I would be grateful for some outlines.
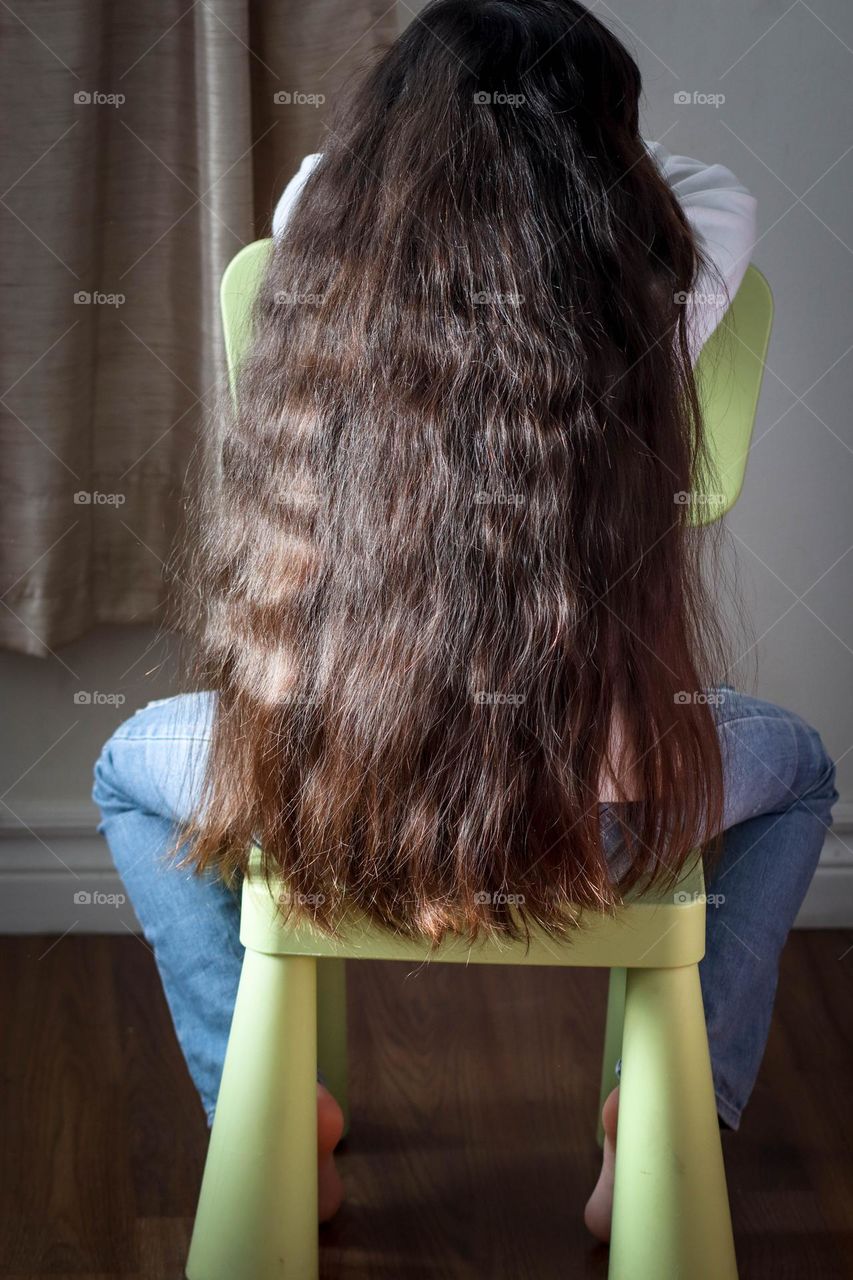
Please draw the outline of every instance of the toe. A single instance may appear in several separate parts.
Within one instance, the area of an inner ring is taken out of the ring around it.
[[[344,1126],[344,1119],[342,1110],[333,1096],[326,1087],[318,1083],[317,1088],[318,1122],[318,1149],[320,1154],[329,1153],[334,1150],[341,1138]]]
[[[611,1141],[615,1142],[617,1129],[619,1096],[619,1088],[615,1087],[607,1097],[602,1107],[602,1124],[605,1134]]]

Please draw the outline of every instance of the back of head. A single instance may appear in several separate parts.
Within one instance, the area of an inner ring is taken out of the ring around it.
[[[191,856],[200,865],[243,868],[252,839],[262,846],[266,871],[287,877],[292,902],[331,929],[349,906],[401,931],[439,938],[445,931],[507,933],[532,922],[562,933],[582,907],[612,907],[628,886],[674,877],[720,818],[720,760],[711,711],[700,698],[713,622],[702,593],[696,546],[678,492],[689,490],[704,444],[678,292],[691,289],[700,260],[688,226],[638,133],[639,71],[620,41],[574,0],[435,0],[404,33],[332,119],[327,143],[275,250],[258,309],[258,335],[237,382],[237,409],[226,426],[220,487],[207,499],[196,590],[202,678],[219,696],[205,795],[192,835]],[[619,788],[627,776],[612,755],[618,737],[630,758],[629,859],[618,882],[608,868],[599,823],[599,783],[609,766]]]

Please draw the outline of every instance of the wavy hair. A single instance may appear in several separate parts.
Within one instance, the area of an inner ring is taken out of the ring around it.
[[[588,909],[613,910],[629,890],[669,885],[719,830],[722,807],[721,755],[712,711],[700,691],[709,685],[718,631],[702,571],[701,540],[679,495],[690,491],[706,457],[683,304],[705,263],[679,204],[638,134],[639,68],[616,36],[575,0],[434,0],[366,74],[334,116],[324,148],[275,246],[255,312],[255,332],[223,430],[215,480],[206,485],[187,607],[200,684],[217,694],[202,800],[183,836],[188,863],[228,875],[245,870],[253,842],[262,849],[261,873],[287,883],[286,908],[334,933],[350,909],[407,936],[523,936],[532,924],[566,937]],[[609,778],[627,857],[615,875],[599,822],[602,778]]]

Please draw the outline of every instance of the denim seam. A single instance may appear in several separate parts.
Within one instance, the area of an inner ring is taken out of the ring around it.
[[[752,723],[758,720],[768,721],[774,723],[785,723],[793,730],[793,726],[788,718],[783,716],[774,716],[762,712],[752,715],[743,715],[727,719],[721,719],[716,722],[721,727],[743,723]]]
[[[715,1097],[717,1112],[718,1114],[732,1130],[736,1130],[739,1126],[741,1118],[741,1108],[726,1099],[719,1090],[715,1090]]]

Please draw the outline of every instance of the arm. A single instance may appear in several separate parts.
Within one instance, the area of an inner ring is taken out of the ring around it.
[[[692,351],[695,362],[701,348],[721,319],[727,303],[733,299],[748,267],[756,236],[756,200],[728,168],[720,164],[708,165],[681,155],[671,155],[659,143],[646,141],[646,145],[678,199],[699,243],[719,273],[729,297],[721,303],[719,299],[721,285],[711,272],[701,272],[688,304]]]

